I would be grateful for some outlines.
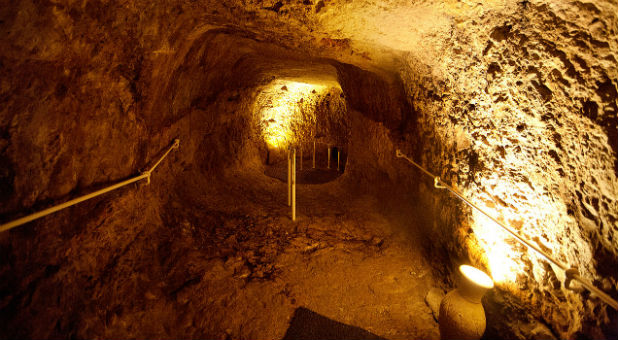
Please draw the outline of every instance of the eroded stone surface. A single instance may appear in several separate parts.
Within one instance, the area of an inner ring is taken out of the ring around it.
[[[465,261],[488,269],[497,281],[497,290],[486,299],[489,334],[521,338],[540,337],[552,333],[559,338],[615,336],[616,312],[585,293],[570,292],[562,287],[563,273],[499,233],[491,225],[444,193],[435,193],[428,178],[393,156],[396,148],[403,150],[561,261],[578,268],[583,275],[616,298],[618,254],[618,188],[617,71],[618,30],[616,1],[364,1],[228,1],[104,3],[93,1],[83,3],[30,1],[8,2],[0,7],[0,211],[4,219],[136,173],[174,138],[181,136],[181,151],[153,177],[153,186],[161,198],[149,200],[139,195],[119,203],[93,203],[2,235],[2,292],[2,315],[23,311],[10,325],[23,325],[45,307],[58,302],[79,312],[84,295],[83,284],[66,264],[59,245],[85,258],[77,267],[82,273],[114,271],[120,261],[150,261],[129,254],[136,251],[127,239],[138,239],[150,228],[159,228],[153,237],[164,237],[161,217],[144,202],[162,206],[184,175],[200,173],[207,179],[215,178],[231,165],[262,172],[259,131],[254,126],[253,108],[260,89],[278,78],[337,81],[349,106],[344,121],[350,128],[347,171],[340,180],[353,190],[400,198],[406,203],[392,208],[413,222],[401,224],[423,239],[443,289],[455,282],[450,272]],[[51,334],[115,337],[133,333],[107,333],[100,321],[110,322],[122,310],[107,303],[105,311],[89,310],[82,319],[77,315],[35,330],[30,336],[42,338]],[[139,273],[118,282],[104,281],[89,284],[116,285],[118,295],[140,285]],[[87,214],[122,202],[145,213],[136,215],[129,209],[107,214]],[[56,282],[76,282],[75,296],[55,295],[61,289]],[[158,294],[168,296],[171,291],[147,291],[143,301],[161,301]],[[114,228],[121,228],[128,238],[114,237]],[[506,320],[499,315],[517,315],[516,321]],[[129,322],[113,329],[128,331]],[[24,264],[24,271],[15,271],[16,264]],[[232,327],[227,336],[240,336]]]
[[[420,99],[414,102],[422,117],[419,125],[423,151],[418,153],[427,165],[433,165],[443,179],[455,184],[476,202],[495,214],[557,259],[577,268],[591,281],[610,280],[610,291],[616,291],[616,256],[616,194],[618,190],[616,175],[616,99],[615,93],[616,65],[616,17],[608,2],[595,5],[576,2],[568,4],[546,4],[530,2],[505,13],[470,19],[457,26],[450,39],[452,46],[431,69],[438,86],[419,89],[419,76],[407,78],[411,96]],[[471,239],[466,227],[460,227],[455,244],[467,243],[473,257],[484,263],[503,287],[533,306],[533,310],[561,337],[570,337],[586,328],[585,324],[616,314],[597,300],[589,300],[560,286],[564,273],[544,264],[532,253],[509,241],[492,223],[473,213],[469,221],[475,236]],[[418,62],[411,58],[412,72],[427,73],[413,64]],[[572,309],[584,311],[585,318],[571,314]],[[474,30],[474,21],[484,30]]]

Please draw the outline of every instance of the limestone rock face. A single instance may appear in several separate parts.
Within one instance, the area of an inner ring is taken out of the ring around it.
[[[564,289],[564,273],[519,244],[479,214],[432,186],[433,181],[394,155],[400,149],[563,263],[578,269],[582,276],[617,299],[618,283],[618,8],[616,1],[442,1],[246,0],[87,2],[27,0],[2,2],[0,9],[0,217],[2,222],[140,172],[174,138],[181,138],[181,151],[162,167],[151,194],[122,192],[118,204],[93,203],[0,235],[0,305],[3,334],[36,337],[76,335],[83,337],[136,335],[106,331],[93,321],[98,312],[92,304],[79,317],[85,286],[104,292],[120,252],[133,261],[149,260],[128,250],[131,244],[165,239],[164,221],[175,221],[167,207],[178,185],[216,179],[230,169],[241,168],[261,171],[264,140],[256,120],[256,104],[267,88],[281,80],[329,84],[340,97],[327,103],[338,107],[320,112],[337,112],[326,129],[338,135],[328,142],[346,143],[347,167],[341,181],[354,191],[402,196],[403,211],[412,211],[425,227],[417,233],[427,239],[426,250],[445,286],[452,285],[453,268],[465,261],[488,270],[497,286],[485,299],[488,337],[615,338],[617,313],[590,294]],[[38,319],[51,324],[17,334],[8,332]],[[55,299],[47,296],[62,291],[61,282],[80,293]],[[119,283],[116,292],[128,294],[139,279],[133,276],[132,283]],[[56,312],[51,316],[38,310],[61,310],[71,305],[69,320]],[[122,302],[106,293],[100,293],[101,303]]]
[[[453,28],[449,49],[444,50],[438,64],[425,68],[410,55],[410,70],[403,73],[416,109],[421,116],[418,128],[421,145],[418,155],[444,179],[454,184],[469,197],[562,262],[579,269],[583,276],[598,284],[605,280],[610,291],[616,292],[617,227],[616,222],[618,184],[616,176],[617,124],[616,111],[616,10],[610,3],[586,4],[578,2],[549,4],[529,2],[500,13],[489,11],[479,17],[466,19]],[[564,280],[562,271],[547,264],[531,251],[527,251],[480,214],[473,212],[455,232],[455,244],[467,243],[472,257],[487,265],[498,285],[524,300],[561,338],[572,337],[594,319],[606,319],[615,314],[600,302],[566,290],[558,283]],[[428,72],[432,73],[437,84],[423,88],[422,76]],[[579,309],[585,317],[573,316],[568,310]]]

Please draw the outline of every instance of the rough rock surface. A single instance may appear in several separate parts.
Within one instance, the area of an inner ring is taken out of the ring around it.
[[[434,286],[452,287],[456,265],[466,261],[489,270],[498,287],[484,299],[488,315],[487,337],[525,338],[555,336],[560,338],[616,336],[617,313],[587,293],[568,291],[562,285],[564,274],[496,230],[494,226],[445,193],[436,193],[429,178],[393,156],[398,147],[561,261],[577,268],[585,277],[617,299],[618,261],[618,4],[614,1],[368,1],[311,0],[303,1],[172,1],[163,2],[2,1],[0,12],[0,215],[2,222],[137,173],[176,137],[181,137],[181,150],[153,178],[150,195],[140,188],[130,188],[0,235],[0,329],[4,336],[170,337],[281,337],[283,326],[257,334],[234,328],[218,329],[224,322],[212,319],[204,326],[189,318],[168,325],[159,321],[176,318],[165,302],[188,303],[185,287],[216,287],[207,273],[269,277],[277,261],[257,248],[235,246],[252,217],[223,228],[200,230],[200,223],[182,220],[183,185],[206,189],[206,183],[229,177],[229,168],[263,174],[264,144],[254,110],[261,92],[278,79],[337,84],[347,105],[340,123],[327,132],[339,131],[336,142],[348,141],[346,172],[335,185],[354,194],[368,193],[392,205],[388,208],[412,241],[425,245],[418,254],[432,259]],[[395,322],[373,332],[386,337],[435,337],[435,325],[414,332]],[[199,260],[214,243],[223,241],[234,250],[226,258],[243,260],[219,263]],[[228,293],[212,289],[218,311],[240,311],[243,300],[225,300]],[[208,226],[238,219],[211,207],[199,219],[215,218]],[[245,236],[271,242],[295,243],[284,234]],[[145,295],[127,306],[122,296],[131,296],[137,290]],[[312,242],[325,242],[336,235],[319,234]],[[174,253],[174,242],[181,244],[188,253]],[[143,306],[154,306],[158,314],[145,314]],[[376,246],[354,253],[362,258]],[[203,252],[187,249],[195,241]],[[182,204],[174,209],[164,208],[175,201]],[[267,248],[279,254],[286,246]],[[203,202],[217,204],[216,195]],[[25,328],[35,320],[40,320],[35,328]],[[8,331],[22,327],[24,335]],[[237,292],[246,291],[240,279]],[[205,182],[191,183],[190,176]],[[149,282],[160,275],[163,282]]]
[[[578,269],[581,274],[616,297],[618,241],[617,196],[618,190],[616,154],[617,148],[617,38],[616,7],[608,3],[591,4],[579,2],[547,4],[534,2],[519,3],[496,16],[490,10],[479,17],[467,18],[454,28],[449,39],[450,49],[445,50],[437,65],[422,71],[411,56],[410,71],[403,74],[416,109],[421,116],[418,126],[420,146],[416,154],[444,179],[454,184],[469,197],[507,223],[559,260]],[[589,325],[605,325],[605,330],[615,335],[616,312],[588,295],[567,290],[560,284],[564,279],[564,273],[515,243],[479,214],[472,213],[455,233],[455,245],[465,243],[471,257],[488,265],[500,288],[517,297],[533,314],[548,324],[559,338],[570,338],[582,332],[594,337],[603,337]],[[420,81],[430,70],[434,84]],[[500,313],[508,313],[507,302],[502,299]]]

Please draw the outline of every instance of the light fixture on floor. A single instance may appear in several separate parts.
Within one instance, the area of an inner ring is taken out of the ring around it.
[[[459,270],[463,277],[460,287],[450,292],[445,296],[440,305],[439,320],[439,326],[441,339],[480,339],[485,330],[486,324],[485,312],[481,303],[481,299],[488,289],[493,288],[494,284],[491,278],[485,273],[478,269],[468,265],[460,265]]]

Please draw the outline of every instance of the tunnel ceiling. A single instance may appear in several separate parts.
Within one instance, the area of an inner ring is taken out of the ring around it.
[[[422,221],[434,254],[444,254],[444,263],[467,261],[490,272],[498,286],[489,306],[504,315],[521,313],[532,316],[516,325],[497,321],[493,335],[503,332],[522,338],[543,335],[573,338],[582,334],[594,338],[617,334],[610,324],[617,316],[597,299],[561,288],[565,273],[546,264],[541,257],[515,243],[479,215],[432,191],[409,166],[394,159],[395,149],[403,151],[557,258],[577,268],[583,276],[617,297],[618,280],[618,5],[615,0],[431,1],[399,0],[373,1],[306,0],[252,1],[5,1],[0,12],[0,214],[9,214],[136,173],[155,153],[180,134],[185,139],[174,173],[189,171],[215,172],[245,160],[258,168],[259,156],[252,116],[261,93],[271,85],[288,81],[335,88],[346,108],[330,118],[333,126],[347,143],[345,180],[367,189],[382,182],[416,194],[415,207],[437,218]],[[40,242],[58,236],[42,226]],[[21,245],[3,235],[0,241]],[[17,235],[30,243],[27,231]]]

